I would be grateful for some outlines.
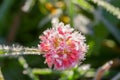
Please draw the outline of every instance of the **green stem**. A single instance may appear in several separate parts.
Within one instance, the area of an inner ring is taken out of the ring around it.
[[[15,45],[11,46],[0,45],[0,57],[14,56],[27,55],[40,55],[40,53],[38,49],[36,48],[28,48],[20,46],[16,45],[18,46],[13,46]]]

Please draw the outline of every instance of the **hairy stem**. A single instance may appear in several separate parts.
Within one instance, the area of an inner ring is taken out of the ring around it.
[[[10,46],[0,45],[0,57],[3,56],[1,57],[12,56],[26,55],[40,55],[40,53],[38,49],[33,47],[33,48],[24,47],[17,45],[16,46],[14,45]]]

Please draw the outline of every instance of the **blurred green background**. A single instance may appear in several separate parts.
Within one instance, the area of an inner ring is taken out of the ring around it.
[[[105,63],[111,60],[113,60],[114,63],[110,66],[110,70],[106,71],[103,76],[101,80],[109,80],[111,79],[119,73],[120,73],[120,1],[118,0],[0,0],[0,44],[3,45],[7,45],[11,46],[13,44],[21,45],[27,47],[36,47],[36,49],[40,41],[39,38],[39,34],[40,36],[45,29],[52,27],[51,22],[51,20],[55,17],[60,18],[58,19],[66,24],[70,24],[72,28],[74,26],[75,30],[79,31],[86,36],[86,41],[89,46],[89,49],[87,54],[86,55],[86,60],[79,66],[78,67],[71,70],[65,71],[56,71],[48,68],[46,64],[44,64],[44,58],[40,55],[29,55],[17,56],[13,57],[11,56],[3,57],[5,56],[0,56],[0,80],[92,80],[95,76],[96,71],[100,67]],[[4,54],[2,52],[2,50],[0,50],[0,54]]]

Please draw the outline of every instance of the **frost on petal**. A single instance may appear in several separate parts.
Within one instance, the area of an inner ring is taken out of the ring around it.
[[[46,59],[45,63],[47,63],[50,68],[52,68],[53,62],[51,55],[46,55],[46,57],[45,55]]]
[[[62,23],[58,23],[58,21],[53,21],[53,26],[52,28],[47,30],[42,33],[44,34],[39,37],[41,41],[39,45],[39,50],[42,52],[44,52],[45,61],[50,68],[54,67],[54,69],[58,70],[62,70],[69,69],[82,62],[85,58],[85,54],[87,51],[88,47],[86,43],[85,44],[86,39],[85,41],[85,36],[84,36],[80,33],[76,31],[74,31],[74,29],[69,26],[71,25],[65,25],[61,22]]]

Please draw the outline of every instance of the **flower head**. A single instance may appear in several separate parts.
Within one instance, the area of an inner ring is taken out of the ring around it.
[[[50,68],[54,67],[54,69],[61,70],[63,70],[68,69],[73,67],[79,63],[86,58],[84,58],[85,56],[86,51],[87,53],[87,48],[88,48],[85,42],[85,37],[78,32],[77,31],[73,31],[75,30],[69,26],[71,25],[65,25],[61,22],[62,23],[53,23],[53,27],[52,28],[45,31],[44,31],[43,35],[39,37],[41,40],[40,44],[39,45],[39,49],[43,54],[45,58],[45,63],[47,63]]]

